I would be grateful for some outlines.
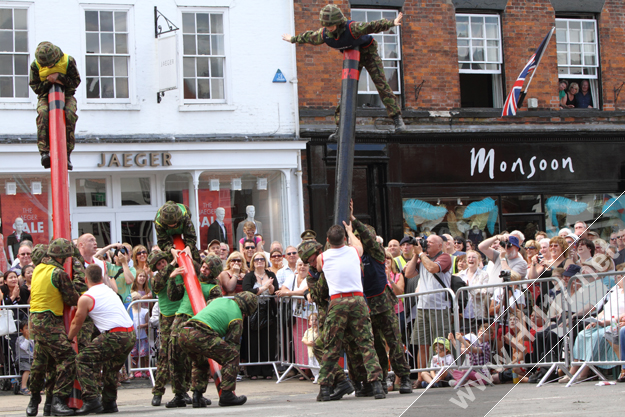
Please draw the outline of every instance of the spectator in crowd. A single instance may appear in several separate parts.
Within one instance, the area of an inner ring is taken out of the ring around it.
[[[532,258],[539,253],[540,248],[535,240],[531,239],[531,240],[526,241],[524,246],[526,253],[525,259],[528,264],[528,268],[530,263]]]
[[[277,249],[278,250],[282,253],[284,252],[284,250],[282,244],[278,241],[273,241],[271,244],[270,248],[270,252],[272,252]]]
[[[277,276],[279,271],[283,268],[283,262],[284,256],[280,250],[279,249],[275,249],[271,251],[270,255],[271,265],[270,270]]]
[[[147,274],[145,270],[141,269],[136,269],[136,277],[131,287],[131,292],[136,292],[140,295],[140,299],[152,299],[152,293],[149,287],[149,279]]]
[[[458,256],[466,252],[466,242],[463,236],[458,236],[454,238],[453,243],[455,252],[453,254],[454,256]]]
[[[468,267],[466,253],[462,251],[462,254],[454,257],[453,266],[452,271],[453,269],[453,274],[456,274],[464,270]]]
[[[404,236],[400,242],[401,254],[395,258],[395,262],[396,262],[400,271],[402,271],[407,263],[412,259],[413,255],[413,250],[414,246],[413,242],[414,238],[410,236]]]
[[[615,264],[618,265],[625,262],[625,229],[623,229],[618,232],[616,244],[619,252],[615,260]]]
[[[600,238],[599,234],[597,232],[593,231],[587,231],[587,238],[592,241],[593,241],[596,239]]]
[[[524,343],[524,339],[530,335],[525,325],[523,312],[517,309],[514,314],[510,314],[508,321],[507,333],[503,335],[501,340],[504,344],[498,344],[500,347],[500,354],[505,357],[508,350],[512,351],[511,360],[511,364],[523,364],[528,349]],[[520,374],[519,382],[524,383],[528,383],[529,377],[525,373],[522,367],[517,367],[513,368],[509,368],[494,374],[492,379],[494,384],[501,384],[509,382],[514,382],[514,374]]]
[[[518,237],[507,234],[502,235],[496,235],[481,242],[478,246],[479,250],[490,260],[487,270],[489,276],[490,282],[501,282],[500,271],[516,271],[521,277],[521,279],[525,279],[527,272],[527,262],[519,254],[520,247]],[[490,246],[498,240],[500,248],[496,250]]]
[[[313,383],[317,384],[319,373],[319,364],[313,353],[313,349],[315,345],[315,342],[319,335],[318,315],[315,313],[313,313],[308,316],[308,328],[304,334],[302,338],[302,343],[307,346],[308,359],[308,363],[311,367],[310,369],[314,377]]]
[[[577,221],[574,225],[574,234],[580,238],[588,238],[588,234],[587,230],[588,228],[587,224],[583,221]]]
[[[18,275],[15,271],[11,270],[4,275],[4,283],[1,288],[3,299],[5,305],[20,305],[27,304],[30,297],[30,290],[24,285],[20,286],[19,283]]]
[[[592,95],[590,91],[590,86],[588,80],[583,80],[581,83],[581,90],[575,96],[575,108],[593,108],[593,102]]]
[[[30,339],[30,334],[28,321],[21,321],[19,327],[20,336],[17,339],[17,360],[19,372],[21,373],[21,385],[19,393],[23,395],[30,395],[30,392],[27,387],[27,383],[29,378],[31,366],[33,360],[34,350],[34,341]]]
[[[469,240],[466,240],[466,251],[472,250],[476,250],[476,247],[475,249],[473,241]]]
[[[247,268],[252,270],[252,260],[253,256],[256,252],[256,244],[253,240],[247,239],[244,242],[243,249],[241,252],[244,256]]]
[[[214,239],[208,244],[207,248],[208,252],[220,256],[221,247],[221,243],[218,239]]]
[[[149,324],[149,313],[148,304],[138,303],[132,305],[133,313],[133,318],[134,328],[136,335],[136,341],[130,354],[132,358],[133,367],[137,367],[141,368],[150,366],[147,362],[149,358],[148,326]],[[129,378],[149,378],[149,371],[137,371]],[[139,292],[132,291],[131,295],[133,302],[143,298]],[[147,275],[142,272],[141,275],[145,277]]]
[[[34,265],[31,264],[26,266],[22,269],[22,274],[19,278],[20,282],[20,286],[24,285],[30,292],[33,272],[34,270]]]
[[[149,267],[147,260],[148,256],[148,251],[146,247],[142,245],[136,245],[132,250],[132,266],[137,270],[141,269],[146,272],[148,279],[148,285],[152,275],[152,271]]]
[[[481,324],[483,320],[488,318],[488,311],[490,295],[488,288],[468,288],[469,301],[464,309],[463,316],[465,324],[465,328],[474,329],[477,327],[473,324],[476,322]],[[459,272],[457,276],[461,277],[468,287],[473,287],[488,284],[489,278],[488,274],[483,269],[479,268],[480,256],[476,251],[471,250],[466,253],[467,268]]]
[[[575,82],[571,82],[567,90],[566,95],[560,99],[560,107],[568,109],[575,108],[575,97],[579,90],[579,85]]]
[[[454,254],[456,251],[454,248],[454,238],[449,234],[442,234],[441,237],[443,241],[443,251],[451,256],[457,256]]]
[[[566,245],[567,243],[567,248],[569,249],[568,253],[568,257],[574,260],[574,262],[577,258],[576,251],[576,245],[578,238],[573,232],[565,237]]]
[[[385,270],[388,282],[392,289],[395,295],[404,295],[405,285],[403,274],[399,270],[397,265],[394,261],[391,251],[387,249],[385,252]],[[404,303],[400,300],[395,307],[395,313],[398,314],[400,329],[405,336],[406,327],[405,322]],[[396,383],[399,384],[399,378],[396,378]]]
[[[595,254],[591,260],[587,262],[582,265],[582,273],[586,274],[601,273],[609,272],[615,270],[615,266],[613,261],[608,255],[604,254]],[[615,284],[614,276],[604,276],[600,278],[603,282],[607,288],[612,288]]]
[[[551,261],[551,254],[549,250],[550,239],[548,238],[544,238],[539,241],[540,250],[539,248],[539,257],[547,261]],[[530,277],[530,279],[534,279],[532,278]]]
[[[253,241],[255,251],[257,246],[261,239],[262,238],[254,236],[256,229],[256,225],[250,221],[246,221],[243,227],[243,231],[245,236],[239,240],[239,251],[243,253],[248,240]]]
[[[18,250],[17,256],[10,270],[16,272],[18,276],[21,275],[22,268],[32,263],[31,257],[33,248],[32,242],[27,240],[20,242]]]
[[[115,281],[117,288],[117,293],[122,299],[122,301],[126,309],[132,300],[131,295],[131,288],[136,276],[136,269],[129,266],[130,254],[130,250],[122,244],[118,243],[113,243],[98,251],[95,255],[104,254],[113,249],[116,251],[108,255],[112,258],[112,262],[107,261],[105,264],[106,270],[112,281]]]
[[[395,239],[391,239],[388,243],[388,247],[387,248],[390,252],[393,258],[396,258],[400,256],[402,252],[399,241]]]
[[[607,254],[608,252],[609,246],[605,240],[601,239],[596,239],[596,240],[592,242],[595,244],[595,252],[598,254]]]
[[[243,291],[242,287],[243,283],[243,277],[247,274],[248,270],[244,257],[240,252],[235,251],[227,258],[225,269],[219,276],[219,280],[221,285],[224,296],[230,296]]]
[[[437,375],[441,368],[445,368],[454,364],[454,359],[451,353],[449,341],[443,337],[437,337],[432,346],[432,351],[434,354],[431,360],[430,367],[435,369],[428,372],[423,372],[423,377],[422,388],[426,387],[433,382],[432,387],[436,388],[444,386],[448,386],[448,381],[452,379],[451,372],[447,370],[443,371],[440,375]]]
[[[525,236],[522,232],[518,230],[515,230],[509,233],[511,234],[509,235],[517,237],[520,247],[523,247],[523,245],[525,241]]]
[[[276,348],[275,328],[277,321],[277,308],[273,298],[263,298],[259,297],[257,319],[255,323],[252,315],[249,321],[249,345],[250,349],[248,353],[250,362],[267,362],[275,360]],[[268,269],[268,260],[263,252],[255,253],[252,259],[252,270],[243,277],[243,291],[248,291],[258,296],[265,295],[273,295],[278,287],[278,282],[275,274]],[[268,379],[272,379],[273,371],[273,365],[256,365],[246,367],[251,380],[256,380],[259,376]]]
[[[504,287],[498,287],[493,291],[493,295],[491,299],[489,310],[489,316],[499,319],[503,316],[504,318],[508,314],[513,314],[522,313],[522,309],[527,305],[524,293],[517,284]],[[522,280],[521,274],[516,271],[510,271],[510,282],[517,282]],[[507,293],[507,301],[504,297],[504,292]],[[502,346],[500,342],[498,346]]]
[[[257,233],[253,236],[256,238],[260,239],[260,240],[257,244],[257,252],[261,252],[265,253],[266,257],[269,258],[270,254],[269,252],[265,251],[264,246],[265,242],[262,234],[261,233]],[[271,266],[271,261],[270,264]]]
[[[595,247],[594,243],[590,240],[585,238],[581,238],[578,242],[577,247],[577,263],[581,265],[586,262],[590,261],[595,254]]]
[[[533,280],[539,278],[552,277],[552,268],[562,268],[566,269],[569,265],[574,264],[573,260],[568,257],[569,246],[564,238],[560,236],[557,236],[550,239],[549,246],[550,260],[545,259],[539,260],[538,255],[532,260],[532,266],[529,270],[529,279]]]
[[[452,263],[451,256],[443,251],[443,241],[441,237],[436,235],[430,235],[427,239],[427,245],[425,252],[420,244],[414,246],[412,259],[406,264],[405,277],[408,279],[419,276],[419,281],[416,293],[425,292],[445,288],[450,288],[451,282],[451,269]],[[419,296],[417,303],[416,326],[412,334],[411,344],[418,346],[418,354],[417,359],[419,368],[426,368],[429,357],[429,349],[436,337],[449,333],[451,320],[449,302],[444,292]],[[420,386],[423,378],[420,372],[415,386]]]
[[[222,263],[225,270],[226,265],[226,262],[230,252],[230,248],[228,244],[221,241],[220,246],[220,251],[219,255],[221,260],[222,258]]]
[[[534,240],[538,243],[540,243],[540,240],[547,238],[547,233],[543,231],[537,231],[534,236]]]
[[[296,266],[298,258],[297,249],[291,245],[286,248],[286,259],[288,263],[285,267],[281,268],[276,275],[280,289],[287,282],[293,282],[293,277],[296,271]]]
[[[453,379],[449,381],[449,385],[453,387],[463,378],[466,372],[470,372],[467,381],[491,381],[490,372],[483,366],[491,362],[490,331],[490,324],[485,323],[480,326],[477,334],[463,334],[459,332],[454,336],[453,332],[448,334],[448,338],[452,346],[460,348],[459,354],[469,353],[469,362],[471,366],[482,367],[474,371],[465,371],[455,370],[451,373]]]
[[[559,83],[559,93],[560,107],[562,108],[566,108],[565,103],[563,103],[563,100],[566,96],[566,91],[568,87],[568,81],[566,80],[560,80]]]

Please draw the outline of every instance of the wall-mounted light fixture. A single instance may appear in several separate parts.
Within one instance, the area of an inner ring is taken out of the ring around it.
[[[241,178],[233,178],[231,182],[231,189],[237,191],[241,191],[242,189],[242,182]]]
[[[209,188],[210,186],[210,191],[219,191],[220,189],[220,183],[219,179],[210,179],[210,183]]]

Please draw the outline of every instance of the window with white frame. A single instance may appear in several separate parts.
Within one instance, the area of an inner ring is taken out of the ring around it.
[[[88,100],[95,99],[99,102],[108,99],[113,99],[113,102],[128,101],[129,97],[129,64],[130,58],[129,49],[128,10],[85,10],[86,54],[85,60],[86,72],[86,88]]]
[[[399,32],[399,26],[395,26],[384,32],[372,35],[378,44],[378,52],[383,64],[386,79],[391,89],[397,95],[401,94],[400,70],[401,56],[401,48]],[[376,88],[368,72],[363,68],[359,79],[358,98],[358,105],[364,107],[384,107]],[[357,22],[370,22],[382,19],[394,20],[398,14],[397,10],[351,9],[351,19]]]
[[[0,6],[0,99],[11,98],[29,98],[29,65],[27,8],[21,8]]]
[[[461,107],[503,107],[501,68],[503,63],[500,19],[498,15],[464,14],[456,14],[457,43],[461,93]]]
[[[224,14],[219,12],[191,12],[183,11],[182,16],[183,48],[183,75],[184,101],[189,102],[225,102],[225,43]]]

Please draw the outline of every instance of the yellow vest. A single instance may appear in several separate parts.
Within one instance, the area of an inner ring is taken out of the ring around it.
[[[38,68],[39,72],[40,80],[45,81],[49,75],[56,73],[66,74],[69,62],[69,55],[63,54],[62,58],[51,68],[43,67],[39,64],[37,60],[34,60]]]
[[[50,311],[57,316],[63,316],[64,305],[60,291],[56,288],[52,282],[52,273],[57,267],[41,263],[37,266],[33,273],[31,283],[31,293],[30,312],[41,312]]]

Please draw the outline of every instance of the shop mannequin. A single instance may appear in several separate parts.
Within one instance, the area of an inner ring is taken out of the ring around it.
[[[22,218],[17,217],[13,225],[14,231],[7,239],[8,250],[10,258],[11,263],[13,263],[17,254],[19,249],[19,245],[22,241],[27,240],[33,242],[33,239],[31,235],[23,231],[24,227],[24,223]]]
[[[4,244],[4,238],[2,234],[2,222],[0,218],[0,271],[4,272],[8,271],[8,266],[6,254]]]
[[[217,240],[224,243],[228,243],[228,238],[226,225],[224,223],[225,214],[225,210],[223,207],[219,207],[215,210],[216,220],[209,226],[208,231],[207,242],[210,242],[214,240]]]
[[[478,244],[485,239],[483,232],[477,225],[473,225],[471,230],[469,230],[466,234],[465,239],[470,240],[473,242],[475,248]]]
[[[239,223],[237,227],[236,237],[237,241],[244,237],[243,226],[247,221],[253,222],[256,226],[255,234],[262,234],[262,224],[259,220],[254,220],[255,214],[255,207],[252,205],[248,205],[246,208],[246,213],[248,217]]]

